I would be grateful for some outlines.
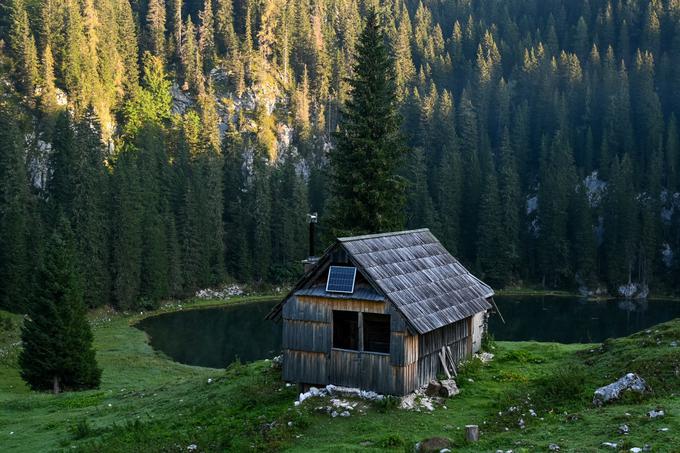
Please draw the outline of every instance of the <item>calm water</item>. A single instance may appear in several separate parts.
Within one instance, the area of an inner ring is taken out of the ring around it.
[[[557,297],[497,297],[496,302],[507,323],[503,324],[497,315],[491,316],[490,329],[497,340],[530,340],[568,343],[587,342],[599,342],[607,338],[623,336],[680,316],[680,303],[667,301],[621,301],[589,302],[575,298]],[[165,314],[143,320],[138,326],[149,334],[151,345],[180,363],[218,368],[223,368],[237,358],[245,362],[271,357],[279,353],[281,344],[281,325],[263,319],[278,300],[265,302],[240,305],[231,307],[194,310]]]

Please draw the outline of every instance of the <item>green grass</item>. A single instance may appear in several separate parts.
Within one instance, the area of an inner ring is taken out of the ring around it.
[[[154,352],[146,342],[145,334],[130,325],[149,313],[121,315],[103,311],[94,314],[93,323],[99,362],[104,371],[100,390],[56,395],[30,392],[20,380],[15,364],[20,317],[11,316],[12,325],[0,331],[0,350],[7,352],[0,360],[0,445],[3,451],[187,451],[187,445],[196,444],[199,451],[410,451],[416,442],[434,436],[451,439],[454,451],[546,451],[549,443],[557,443],[563,451],[599,451],[603,441],[618,442],[627,448],[652,444],[654,451],[680,451],[680,371],[680,348],[671,345],[674,340],[680,342],[680,321],[672,321],[626,338],[608,341],[601,345],[565,345],[529,342],[495,344],[496,359],[490,363],[471,362],[462,367],[458,382],[462,392],[432,412],[406,412],[391,405],[362,403],[363,413],[356,411],[350,418],[333,417],[315,408],[329,403],[313,398],[295,408],[296,390],[281,383],[280,374],[265,361],[248,364],[234,364],[224,371],[177,364]],[[648,380],[654,392],[601,408],[591,406],[592,391],[630,371],[636,371]],[[464,425],[479,424],[483,433],[479,444],[469,445],[463,439]],[[655,408],[663,408],[667,414],[665,418],[649,420],[644,413]],[[628,423],[632,433],[625,437],[617,433],[618,425]],[[517,425],[520,418],[526,422],[523,430]],[[188,307],[211,305],[202,301]],[[662,427],[670,428],[666,433],[657,430]],[[254,299],[240,298],[235,303]],[[180,309],[167,306],[162,310]]]

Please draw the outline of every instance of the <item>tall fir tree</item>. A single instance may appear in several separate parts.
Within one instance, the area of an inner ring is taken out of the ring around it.
[[[29,189],[24,150],[19,129],[17,125],[17,110],[4,98],[0,103],[0,232],[0,308],[18,312],[26,309],[28,300],[26,298],[29,288],[29,238],[28,233],[29,211]]]
[[[82,295],[81,282],[77,269],[73,234],[66,218],[61,215],[57,222],[57,228],[52,235],[45,260],[41,270],[41,288],[36,300],[31,305],[21,333],[23,348],[19,356],[20,374],[33,390],[51,390],[55,393],[65,390],[78,390],[98,388],[102,371],[98,368],[92,343],[93,337],[87,317]]]
[[[389,231],[403,227],[404,183],[397,174],[405,150],[399,130],[401,120],[396,107],[396,91],[394,79],[394,66],[376,13],[370,12],[356,50],[356,62],[354,66],[354,74],[350,81],[350,98],[346,103],[340,120],[336,146],[331,152],[330,158],[331,172],[331,198],[327,223],[336,234]]]

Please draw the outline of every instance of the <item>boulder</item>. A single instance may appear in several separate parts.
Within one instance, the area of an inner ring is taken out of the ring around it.
[[[644,393],[648,388],[646,381],[639,376],[633,373],[629,373],[617,380],[617,381],[606,386],[598,388],[594,393],[593,404],[597,406],[601,406],[606,403],[618,399],[624,391],[632,391],[638,393]]]
[[[454,379],[444,380],[440,381],[439,395],[446,398],[452,397],[456,395],[460,392]]]
[[[440,452],[441,450],[450,448],[452,445],[450,440],[446,438],[440,437],[433,437],[424,440],[416,444],[416,451],[422,453],[427,453]]]
[[[663,417],[665,416],[665,412],[662,410],[652,410],[648,412],[647,415],[650,418],[656,418]]]

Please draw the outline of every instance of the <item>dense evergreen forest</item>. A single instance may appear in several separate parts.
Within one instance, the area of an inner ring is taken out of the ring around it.
[[[658,293],[677,293],[680,267],[680,0],[142,0],[1,0],[0,9],[0,308],[22,310],[33,296],[49,239],[60,217],[70,221],[87,305],[111,304],[121,309],[139,308],[233,278],[246,282],[285,283],[297,277],[306,249],[306,212],[318,211],[326,231],[329,156],[336,147],[336,131],[347,96],[356,43],[368,9],[377,9],[394,59],[397,96],[408,157],[399,170],[408,183],[404,227],[429,227],[455,255],[495,286],[537,284],[552,288],[629,291],[632,282]]]

